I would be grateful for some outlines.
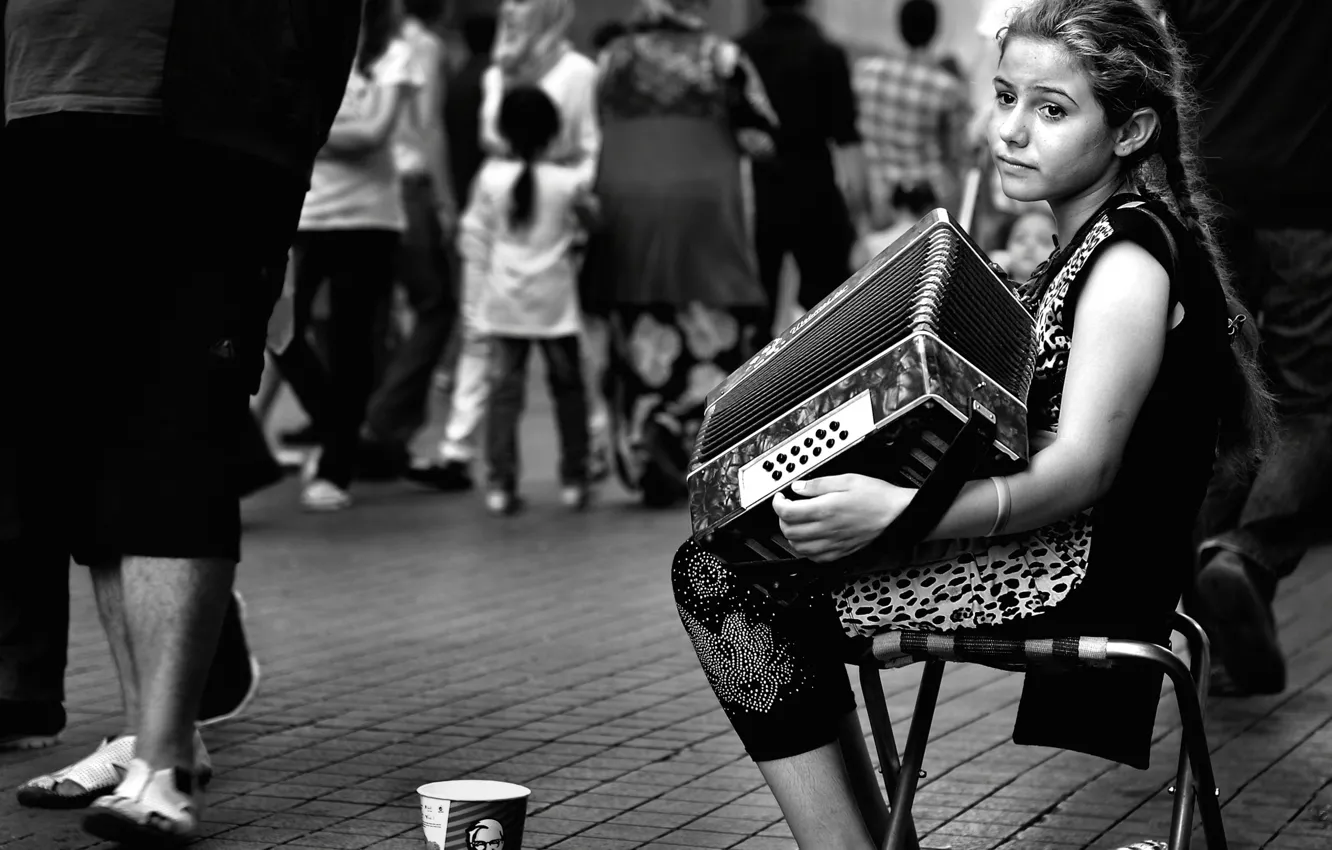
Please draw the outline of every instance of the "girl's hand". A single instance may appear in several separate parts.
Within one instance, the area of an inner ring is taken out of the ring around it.
[[[864,475],[848,474],[804,480],[793,484],[794,491],[806,499],[792,500],[779,493],[773,498],[773,507],[779,519],[782,532],[801,556],[819,563],[835,561],[857,552],[871,542],[901,513],[916,492]]]

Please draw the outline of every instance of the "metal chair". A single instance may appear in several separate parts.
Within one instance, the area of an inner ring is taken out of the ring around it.
[[[1187,639],[1191,657],[1191,669],[1167,647],[1148,642],[1080,636],[1028,640],[990,637],[978,632],[943,634],[912,631],[888,631],[875,636],[872,647],[859,664],[860,679],[880,766],[891,803],[891,820],[884,850],[920,850],[911,811],[946,661],[975,663],[998,669],[1023,671],[1043,667],[1154,667],[1164,672],[1173,684],[1183,727],[1176,780],[1170,791],[1175,794],[1168,850],[1187,850],[1191,838],[1194,803],[1197,796],[1208,850],[1227,850],[1220,805],[1204,729],[1204,707],[1208,688],[1210,649],[1206,634],[1192,618],[1176,613],[1171,627]],[[926,662],[905,747],[900,762],[879,671],[918,662]]]

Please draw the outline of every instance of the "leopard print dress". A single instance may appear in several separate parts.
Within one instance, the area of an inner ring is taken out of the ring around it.
[[[1032,531],[1010,535],[926,544],[918,547],[903,566],[858,578],[833,593],[844,632],[853,637],[868,637],[887,628],[940,631],[993,626],[1041,613],[1063,600],[1079,585],[1087,571],[1093,531],[1093,508]],[[1062,394],[1070,347],[1070,335],[1066,329],[1065,313],[1068,291],[1097,247],[1114,232],[1107,216],[1092,227],[1047,285],[1039,285],[1042,269],[1032,279],[1037,284],[1024,291],[1024,300],[1035,317],[1039,341],[1037,363],[1028,402],[1032,427],[1057,432]]]

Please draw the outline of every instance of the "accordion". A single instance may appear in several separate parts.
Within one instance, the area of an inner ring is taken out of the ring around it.
[[[909,509],[889,527],[916,526],[896,535],[905,546],[917,541],[935,526],[967,479],[1010,472],[1024,467],[1028,458],[1026,398],[1034,370],[1036,342],[1033,318],[975,244],[945,210],[935,210],[740,367],[710,394],[687,477],[693,535],[731,565],[791,562],[799,558],[782,535],[770,500],[798,479],[852,472],[919,489]]]

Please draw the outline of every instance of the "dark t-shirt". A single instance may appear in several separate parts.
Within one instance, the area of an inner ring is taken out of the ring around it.
[[[793,11],[774,11],[737,42],[756,68],[779,120],[776,142],[780,162],[791,168],[815,172],[830,180],[833,173],[829,145],[848,145],[859,141],[856,106],[846,54],[839,46],[828,40],[817,24],[802,13]]]
[[[5,120],[63,111],[147,115],[161,115],[162,80],[175,0],[141,0],[129,3],[112,0],[7,0],[4,10],[5,64]]]
[[[357,45],[361,14],[361,0],[192,0],[183,4],[164,0],[7,0],[5,14],[5,86],[9,118],[19,118],[59,111],[159,115],[173,135],[262,160],[305,181],[337,112]]]
[[[1327,0],[1167,0],[1165,4],[1198,67],[1195,81],[1203,102],[1202,151],[1209,178],[1222,201],[1237,209],[1259,227],[1332,227],[1332,71],[1332,3]]]

